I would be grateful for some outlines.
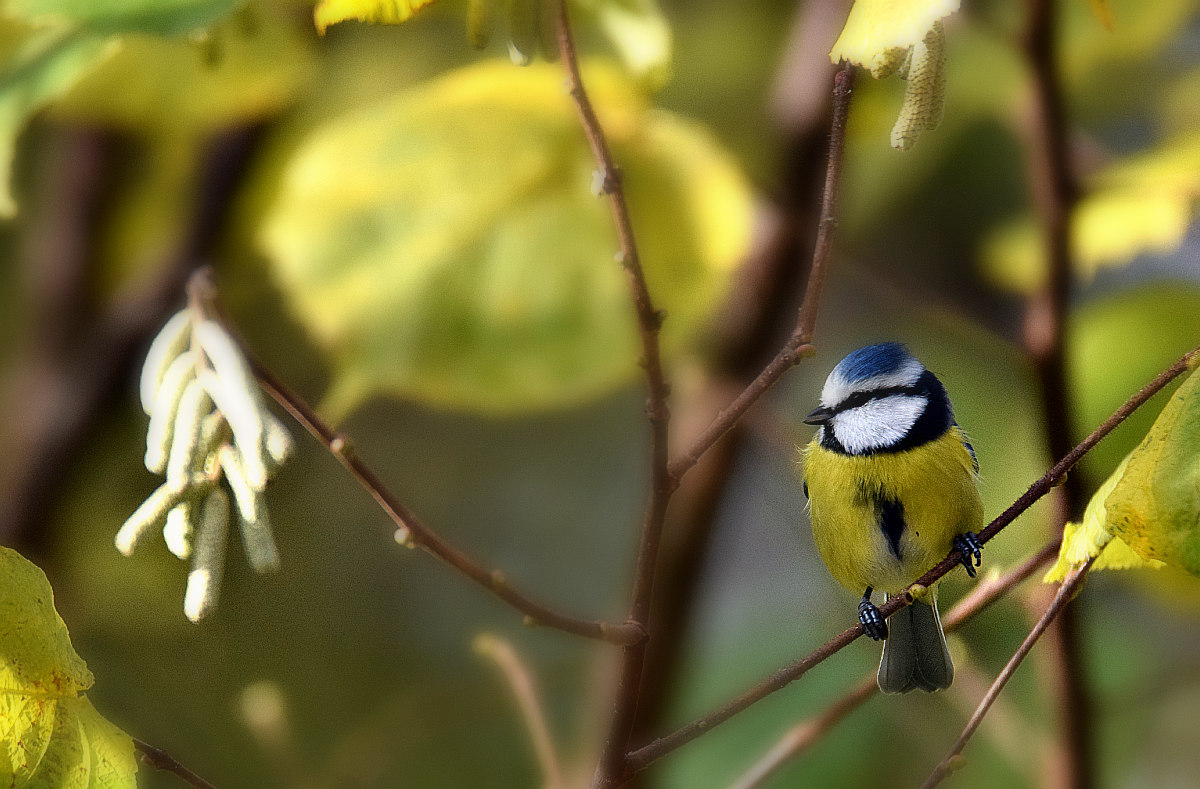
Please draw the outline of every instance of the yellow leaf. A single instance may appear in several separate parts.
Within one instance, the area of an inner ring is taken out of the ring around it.
[[[1142,557],[1161,561],[1200,576],[1200,377],[1192,373],[1173,395],[1144,439],[1131,455],[1125,474],[1107,500],[1109,529]]]
[[[1081,565],[1093,557],[1099,556],[1091,569],[1130,569],[1140,567],[1163,567],[1161,562],[1144,559],[1134,552],[1126,543],[1111,532],[1107,524],[1108,516],[1106,501],[1123,476],[1129,461],[1127,456],[1090,499],[1081,522],[1065,524],[1063,539],[1057,563],[1043,577],[1045,583],[1061,583],[1072,569]]]
[[[291,309],[335,362],[334,385],[325,405],[336,418],[374,394],[400,394],[448,408],[504,413],[568,405],[611,391],[636,377],[637,343],[625,277],[614,256],[619,248],[607,202],[591,192],[595,166],[559,68],[545,63],[515,70],[498,60],[465,68],[325,124],[298,148],[260,235]],[[666,353],[676,352],[708,319],[728,287],[730,273],[748,248],[752,213],[751,190],[733,160],[701,126],[669,113],[647,108],[641,93],[617,68],[586,64],[586,83],[622,173],[650,291],[668,312],[663,338]]]
[[[433,0],[321,0],[314,8],[314,22],[318,31],[323,34],[328,26],[342,21],[353,20],[383,24],[399,24],[411,18],[415,12],[435,1]]]
[[[14,787],[46,787],[116,789],[135,786],[136,763],[130,738],[98,714],[81,693],[93,684],[93,675],[72,647],[66,626],[53,607],[53,591],[41,570],[11,549],[0,547],[0,785]]]
[[[1192,133],[1177,138],[1157,148],[1116,163],[1092,179],[1091,190],[1076,208],[1071,229],[1072,246],[1078,274],[1088,280],[1101,268],[1125,265],[1141,254],[1168,254],[1179,247],[1192,221],[1196,199],[1200,194],[1200,134]],[[1039,227],[1032,217],[1024,217],[993,232],[980,251],[984,269],[995,283],[1022,292],[1034,291],[1045,279],[1045,252]]]
[[[1095,15],[1104,27],[1111,31],[1115,29],[1115,23],[1111,9],[1108,0],[1089,0],[1089,3]]]
[[[841,34],[831,50],[831,60],[836,63],[842,60],[861,65],[874,71],[894,56],[889,50],[906,49],[923,41],[935,22],[959,9],[960,0],[856,0]]]

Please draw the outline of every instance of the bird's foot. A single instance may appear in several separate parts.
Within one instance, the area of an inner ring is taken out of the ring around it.
[[[976,533],[969,531],[954,538],[952,544],[961,554],[960,562],[970,577],[974,578],[976,574],[975,568],[981,564],[981,557],[982,545]]]
[[[887,624],[878,607],[873,604],[869,599],[864,598],[858,605],[859,621],[863,628],[864,633],[873,640],[878,641],[887,638],[888,634]]]

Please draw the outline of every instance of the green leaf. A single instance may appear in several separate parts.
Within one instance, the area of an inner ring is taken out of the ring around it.
[[[306,141],[290,166],[260,238],[293,311],[335,362],[336,378],[326,406],[341,417],[372,394],[389,393],[415,397],[440,406],[498,413],[561,406],[610,391],[637,373],[638,346],[626,278],[614,256],[619,248],[607,202],[590,193],[594,165],[558,67],[539,65],[517,70],[495,61],[464,69],[325,125]],[[625,178],[639,249],[652,293],[668,312],[663,341],[668,351],[677,349],[705,321],[728,285],[728,276],[749,245],[751,193],[738,168],[703,129],[674,115],[646,108],[632,86],[612,67],[587,70],[586,81]]]
[[[1183,569],[1194,575],[1200,575],[1200,377],[1192,373],[1171,398],[1146,436],[1130,457],[1125,473],[1107,500],[1109,528],[1141,556]]]
[[[53,607],[53,593],[43,572],[11,549],[0,547],[0,785],[15,787],[109,787],[127,789],[135,785],[136,764],[131,739],[97,713],[81,692],[92,685],[94,678],[71,644],[65,625]]]
[[[1164,566],[1162,562],[1144,559],[1136,553],[1121,539],[1109,530],[1106,501],[1125,473],[1129,460],[1127,456],[1091,498],[1080,523],[1069,522],[1065,525],[1063,539],[1057,563],[1043,577],[1045,583],[1062,583],[1071,570],[1098,556],[1091,569],[1128,569],[1144,567],[1158,568]]]
[[[83,28],[93,33],[106,35],[136,32],[160,35],[173,35],[203,28],[213,24],[228,15],[243,4],[243,0],[5,0],[4,7],[7,14],[40,24],[52,24]]]

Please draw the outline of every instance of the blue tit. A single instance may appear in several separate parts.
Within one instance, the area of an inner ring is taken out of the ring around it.
[[[978,467],[974,450],[956,422],[946,390],[938,378],[898,343],[882,343],[854,350],[835,366],[823,386],[820,405],[803,420],[819,427],[813,441],[802,451],[804,490],[808,497],[814,541],[823,560],[836,581],[856,592],[864,590],[858,616],[866,634],[875,640],[886,639],[878,673],[878,685],[884,693],[943,690],[952,683],[953,667],[937,611],[936,584],[920,599],[885,621],[870,598],[875,589],[893,597],[948,555],[952,548],[960,549],[967,572],[973,577],[981,556],[976,531],[982,526],[983,510],[977,483]]]

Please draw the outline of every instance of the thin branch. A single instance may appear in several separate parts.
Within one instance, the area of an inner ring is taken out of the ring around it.
[[[684,452],[670,462],[670,474],[675,479],[681,478],[780,378],[803,359],[816,352],[811,343],[824,279],[830,256],[835,228],[847,122],[855,74],[854,67],[843,64],[834,77],[834,100],[828,159],[817,236],[804,297],[797,318],[796,326],[787,342],[761,372],[727,407],[720,411],[710,424]]]
[[[645,636],[641,627],[631,623],[617,625],[595,620],[582,620],[564,614],[531,599],[513,587],[501,571],[487,568],[439,535],[402,504],[387,488],[371,468],[354,452],[350,440],[323,421],[306,401],[277,378],[249,349],[225,315],[217,299],[211,270],[199,269],[188,284],[189,293],[198,292],[208,312],[222,322],[238,342],[262,388],[298,422],[323,443],[380,506],[407,539],[475,582],[524,615],[528,624],[548,627],[576,635],[621,645],[642,641]]]
[[[1093,558],[1082,566],[1075,569],[1068,575],[1049,606],[993,683],[946,756],[935,768],[921,789],[931,789],[936,786],[951,772],[962,763],[962,750],[976,730],[1000,693],[1021,663],[1056,617],[1072,599],[1095,559]]]
[[[538,698],[531,673],[508,641],[489,633],[483,633],[475,639],[474,646],[478,653],[492,659],[503,673],[516,700],[532,742],[538,763],[543,773],[544,785],[550,789],[559,789],[566,784],[549,729]]]
[[[651,493],[644,517],[635,569],[629,621],[649,632],[654,582],[668,503],[679,482],[668,471],[669,388],[662,367],[659,338],[664,314],[655,307],[650,295],[636,245],[620,170],[615,163],[604,134],[581,77],[566,1],[559,0],[557,20],[557,41],[567,78],[567,83],[602,181],[602,190],[608,197],[620,245],[619,258],[629,280],[641,342],[641,363],[645,371],[648,389],[646,409],[651,429],[650,463],[651,475]],[[601,751],[595,780],[600,786],[612,785],[624,772],[624,760],[635,721],[646,652],[645,641],[639,641],[625,648],[610,728]]]
[[[166,751],[133,736],[132,740],[136,751],[140,753],[143,762],[159,770],[173,773],[196,789],[216,789],[214,785],[183,765]]]
[[[794,726],[757,762],[732,785],[731,789],[749,789],[760,786],[786,763],[807,751],[847,716],[876,694],[877,682],[873,672],[854,689],[837,700],[818,715]],[[1021,564],[994,578],[987,578],[975,586],[971,593],[952,608],[942,622],[947,633],[956,629],[1026,579],[1057,556],[1061,542],[1060,538],[1051,541],[1036,554]]]
[[[758,684],[718,709],[630,753],[628,758],[629,770],[636,772],[777,691],[782,689],[814,667],[852,642],[862,634],[862,626],[857,624],[828,641],[808,655],[775,672]],[[1144,387],[1037,481],[1019,498],[979,533],[981,542],[987,542],[1037,501],[1062,482],[1068,471],[1089,451],[1132,413],[1175,378],[1188,369],[1189,363],[1200,356],[1200,347],[1188,353]],[[908,588],[909,592],[890,599],[879,609],[886,618],[907,604],[913,587],[929,587],[961,563],[960,554],[956,549]]]

